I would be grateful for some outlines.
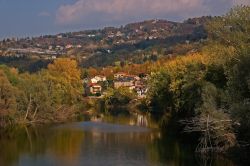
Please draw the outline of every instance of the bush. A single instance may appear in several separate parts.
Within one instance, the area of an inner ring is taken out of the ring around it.
[[[107,106],[122,106],[128,104],[131,100],[135,99],[136,95],[127,88],[111,89],[111,88],[107,90],[107,94],[104,97],[106,107]]]

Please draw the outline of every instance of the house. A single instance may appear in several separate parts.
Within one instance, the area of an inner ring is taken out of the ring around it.
[[[111,52],[112,51],[108,49],[107,51],[110,55]]]
[[[127,87],[132,90],[135,89],[135,85],[136,81],[139,81],[140,79],[141,78],[135,75],[130,75],[126,73],[120,72],[118,74],[117,72],[114,76],[114,87],[116,88],[123,87]]]
[[[138,96],[139,97],[145,97],[146,95],[147,90],[146,81],[145,79],[139,79],[141,80],[136,80],[135,83],[135,89],[134,89]]]
[[[136,75],[130,75],[125,73],[119,72],[121,73],[117,73],[113,76],[115,77],[114,82],[114,88],[117,89],[121,87],[125,87],[131,90],[131,91],[135,91],[137,93],[138,97],[142,98],[146,97],[147,87],[146,85],[147,79],[146,75],[139,74],[141,75],[140,77]]]
[[[133,88],[134,90],[134,79],[131,77],[126,77],[122,78],[119,78],[114,81],[114,88],[117,89],[121,87],[126,87],[132,90]]]
[[[57,45],[56,48],[58,50],[63,50],[64,49],[63,46]]]
[[[149,36],[148,39],[151,40],[155,38],[153,36]]]
[[[140,79],[140,77],[136,75],[127,75],[127,77],[130,77],[137,81],[141,80]]]
[[[123,72],[119,72],[115,74],[114,73],[114,78],[117,79],[122,78],[128,75],[128,74]]]
[[[73,45],[69,44],[68,45],[67,44],[65,48],[68,49],[73,48]]]
[[[114,88],[117,89],[121,87],[125,87],[131,90],[131,91],[135,91],[137,93],[138,97],[144,98],[145,97],[146,97],[147,88],[145,84],[145,81],[141,79],[140,80],[136,80],[137,77],[126,76],[128,77],[119,78],[114,81]]]
[[[97,36],[94,34],[89,34],[88,36],[89,38]]]
[[[119,72],[120,73],[116,73],[114,76],[114,88],[126,87],[132,90],[133,88],[134,90],[135,81],[135,79],[136,81],[135,76],[129,75],[127,73]]]
[[[142,85],[144,86],[135,86],[135,89],[134,89],[138,96],[139,97],[143,98],[146,97],[146,94],[148,90],[146,87],[147,86]]]
[[[94,95],[98,94],[101,94],[102,90],[102,86],[98,84],[90,84],[90,93],[92,94],[96,94]]]
[[[124,34],[122,32],[118,31],[116,34],[117,37],[122,37]]]
[[[108,81],[107,80],[105,76],[103,76],[99,75],[97,76],[96,76],[91,79],[91,83],[95,83]]]

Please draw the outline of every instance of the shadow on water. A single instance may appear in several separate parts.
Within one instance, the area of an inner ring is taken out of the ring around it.
[[[57,165],[64,166],[69,165],[73,166],[92,165],[147,165],[152,166],[171,165],[175,166],[184,165],[206,165],[231,166],[235,165],[231,161],[221,157],[205,158],[197,156],[193,153],[193,146],[179,143],[178,139],[159,131],[159,129],[155,128],[156,124],[147,117],[137,116],[132,117],[126,116],[119,116],[117,117],[108,116],[104,117],[99,117],[90,122],[83,122],[52,126],[34,126],[19,128],[13,128],[0,133],[0,166],[52,166]],[[154,128],[147,128],[144,126],[150,126]]]

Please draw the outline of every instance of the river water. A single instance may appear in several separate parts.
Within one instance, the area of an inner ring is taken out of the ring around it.
[[[205,165],[234,166],[233,162],[225,158],[220,157],[216,157],[212,159],[207,158],[197,157],[193,152],[193,147],[185,144],[185,146],[181,144],[175,139],[163,133],[155,127],[154,123],[148,122],[146,118],[140,117],[134,118],[116,118],[110,117],[105,119],[94,118],[90,121],[81,122],[50,126],[36,127],[34,126],[11,129],[0,134],[0,166],[160,166],[167,165],[171,166],[188,165]]]

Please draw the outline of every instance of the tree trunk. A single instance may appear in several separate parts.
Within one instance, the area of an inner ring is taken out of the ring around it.
[[[36,107],[35,111],[32,117],[33,121],[34,120],[37,113],[38,107]]]
[[[28,116],[31,105],[32,100],[31,95],[30,93],[28,108],[27,106],[27,108],[25,118],[24,120],[26,120]]]

